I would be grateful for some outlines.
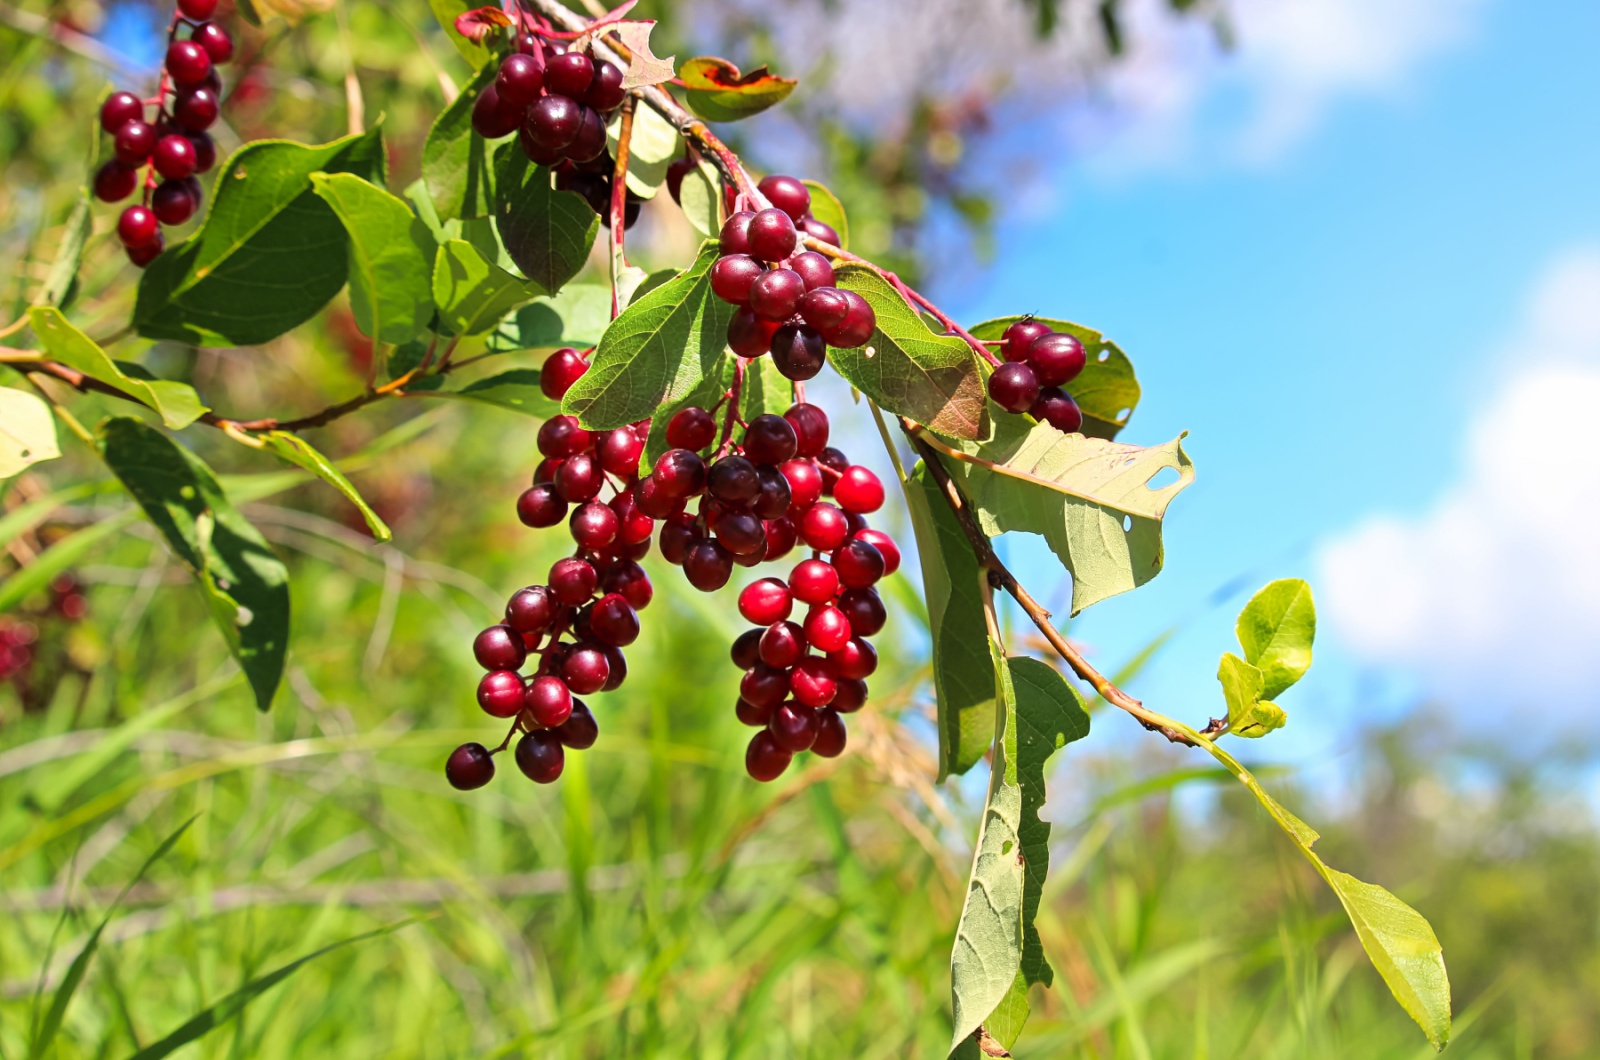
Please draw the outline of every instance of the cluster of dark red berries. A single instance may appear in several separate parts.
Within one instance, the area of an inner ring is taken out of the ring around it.
[[[80,583],[71,573],[62,573],[51,581],[47,603],[41,608],[30,609],[15,617],[0,618],[0,683],[10,683],[15,690],[25,712],[33,713],[45,709],[53,697],[57,682],[70,665],[65,649],[66,628],[87,616],[88,604]]]
[[[728,325],[728,346],[741,357],[755,358],[770,352],[779,371],[789,379],[803,381],[818,375],[826,361],[826,345],[849,349],[865,344],[875,328],[875,313],[858,293],[834,287],[835,275],[829,260],[818,252],[799,250],[800,231],[833,245],[839,244],[836,232],[810,215],[810,192],[803,183],[794,177],[774,175],[764,178],[757,187],[772,205],[759,211],[740,210],[729,216],[720,233],[720,256],[712,266],[709,282],[720,299],[740,307]]]
[[[1086,353],[1080,341],[1073,335],[1055,332],[1046,325],[1029,317],[1008,326],[1002,337],[1002,351],[1005,362],[995,369],[989,380],[988,393],[993,401],[1011,413],[1027,413],[1065,433],[1077,432],[1082,427],[1082,413],[1074,398],[1061,388],[1080,374],[1086,363]]]
[[[114,92],[100,108],[101,128],[112,137],[115,157],[98,169],[93,182],[94,195],[107,203],[124,201],[143,184],[142,202],[123,209],[116,229],[131,261],[142,269],[165,247],[160,227],[183,224],[195,215],[201,205],[202,191],[197,175],[209,171],[217,161],[215,148],[207,129],[218,119],[222,83],[215,67],[231,60],[235,45],[225,29],[211,21],[219,0],[179,0],[172,25],[157,98],[147,101],[128,91]],[[156,107],[155,121],[147,121],[147,105]]]

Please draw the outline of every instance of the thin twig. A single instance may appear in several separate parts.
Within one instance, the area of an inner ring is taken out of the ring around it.
[[[628,170],[636,104],[635,97],[628,95],[622,105],[611,192],[610,217],[612,292],[612,315],[614,320],[621,311],[617,293],[619,280],[627,266],[625,249],[626,209],[626,179]]]

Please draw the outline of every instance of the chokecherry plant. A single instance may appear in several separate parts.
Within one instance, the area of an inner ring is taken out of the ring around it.
[[[318,147],[277,140],[247,143],[220,166],[204,222],[169,248],[159,230],[195,216],[213,155],[206,129],[218,116],[216,68],[233,50],[209,0],[180,0],[155,96],[116,92],[100,110],[116,156],[95,174],[51,278],[29,315],[33,346],[0,354],[44,396],[0,388],[23,448],[1,453],[4,474],[55,454],[55,419],[93,446],[197,579],[263,710],[270,706],[285,664],[290,612],[288,572],[205,464],[169,435],[199,423],[306,470],[355,503],[379,540],[389,531],[338,468],[299,433],[402,395],[503,406],[539,419],[529,487],[506,503],[532,529],[568,528],[573,550],[511,596],[472,644],[480,709],[507,726],[497,744],[465,743],[447,756],[443,778],[463,791],[491,783],[502,751],[535,783],[557,782],[567,755],[602,739],[588,698],[619,690],[655,586],[642,563],[654,548],[698,592],[726,592],[750,627],[732,643],[728,695],[738,721],[754,729],[742,764],[755,781],[777,781],[803,752],[831,759],[847,749],[847,716],[867,706],[875,637],[890,618],[878,584],[902,567],[898,543],[867,520],[889,500],[880,477],[830,444],[830,414],[806,396],[806,384],[829,366],[857,391],[891,458],[915,536],[928,614],[942,779],[990,762],[988,797],[952,958],[953,1055],[1007,1055],[1027,1016],[1029,988],[1052,980],[1033,922],[1049,862],[1049,825],[1040,820],[1046,759],[1089,729],[1081,686],[1167,740],[1211,754],[1247,787],[1337,894],[1378,971],[1436,1048],[1449,1039],[1449,992],[1440,947],[1426,920],[1387,891],[1328,867],[1312,849],[1317,834],[1282,807],[1223,745],[1223,736],[1262,737],[1288,720],[1277,700],[1309,667],[1316,618],[1308,586],[1294,579],[1269,583],[1239,615],[1240,654],[1221,657],[1224,715],[1195,728],[1137,702],[1088,663],[992,549],[992,538],[1014,530],[1041,534],[1071,576],[1073,613],[1142,584],[1160,572],[1164,511],[1195,474],[1179,439],[1146,448],[1117,441],[1141,395],[1129,358],[1093,329],[1043,315],[1007,317],[964,328],[898,276],[848,251],[848,218],[825,186],[779,174],[757,179],[707,122],[737,120],[782,101],[795,82],[705,57],[674,66],[650,53],[650,23],[627,20],[629,4],[595,20],[546,0],[466,11],[444,25],[480,56],[476,75],[432,124],[418,180],[399,197],[387,191],[384,147],[376,128]],[[307,322],[347,285],[351,309],[375,353],[367,388],[345,401],[295,420],[230,418],[207,407],[193,388],[117,362],[68,318],[87,226],[88,197],[120,202],[141,184],[144,199],[121,214],[116,231],[141,273],[129,334],[196,345],[258,345]],[[647,199],[673,199],[706,242],[684,267],[649,277],[628,262],[626,232]],[[89,433],[43,380],[144,405],[165,425],[117,415]],[[1008,595],[1053,652],[1050,662],[1009,653],[997,616],[996,593]],[[516,351],[546,351],[542,362],[457,385],[458,368]],[[610,283],[574,283],[606,226]]]

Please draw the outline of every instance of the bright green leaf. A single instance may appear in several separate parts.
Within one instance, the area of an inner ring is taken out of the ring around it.
[[[472,129],[471,112],[477,98],[496,76],[498,66],[491,64],[482,67],[451,104],[438,114],[423,145],[421,172],[440,222],[491,215],[494,207],[492,162],[488,142]]]
[[[494,405],[543,419],[548,419],[560,413],[559,404],[544,395],[540,387],[540,370],[523,368],[510,370],[472,383],[456,391],[438,391],[442,395],[449,395]]]
[[[538,292],[526,282],[509,274],[487,260],[477,248],[462,240],[451,240],[438,247],[435,259],[432,283],[433,296],[442,326],[455,335],[471,335],[491,330],[508,311]]]
[[[1223,687],[1228,710],[1229,732],[1247,738],[1258,738],[1283,726],[1287,720],[1285,712],[1275,704],[1263,698],[1263,675],[1261,670],[1231,653],[1224,653],[1219,664],[1218,678]]]
[[[811,180],[803,180],[811,195],[811,213],[815,219],[833,228],[840,237],[840,248],[847,250],[849,245],[849,223],[843,205],[831,190],[819,182]]]
[[[740,396],[740,418],[747,423],[757,416],[767,413],[781,415],[794,404],[792,382],[781,374],[770,356],[750,360],[747,364]]]
[[[0,479],[12,477],[31,465],[60,456],[54,419],[48,405],[36,395],[11,388],[0,387]]]
[[[783,101],[793,90],[798,82],[770,74],[764,65],[744,74],[730,62],[716,57],[697,57],[684,61],[679,70],[679,77],[687,91],[688,106],[699,116],[709,121],[734,121],[754,115]]]
[[[960,338],[935,334],[884,278],[870,268],[847,264],[836,271],[838,286],[856,291],[864,297],[876,314],[876,329],[865,346],[849,350],[830,348],[829,361],[841,376],[883,408],[948,436],[971,439],[982,437],[986,427],[985,381],[972,348]]]
[[[600,284],[567,284],[556,296],[535,298],[504,318],[487,338],[487,348],[494,353],[568,346],[581,349],[597,345],[611,321],[611,290]]]
[[[358,509],[372,534],[378,541],[390,541],[392,532],[343,473],[325,456],[299,435],[285,431],[273,430],[256,435],[272,453],[288,462],[311,472],[338,491]]]
[[[668,165],[682,154],[682,146],[677,129],[651,107],[641,106],[636,109],[631,132],[628,166],[626,181],[629,189],[642,198],[651,199],[664,182]],[[621,116],[620,110],[612,119],[608,127],[608,145],[614,156],[619,145]]]
[[[310,178],[313,172],[354,174],[382,184],[385,164],[382,140],[376,130],[316,147],[272,139],[245,144],[218,169],[211,209],[203,224],[187,241],[164,252],[145,271],[140,281],[133,323],[145,337],[208,345],[253,345],[265,343],[311,318],[344,286],[348,272],[348,237],[333,210],[315,194]]]
[[[129,417],[114,417],[100,426],[103,454],[108,466],[138,503],[178,557],[194,572],[211,607],[213,618],[249,680],[259,709],[268,710],[283,673],[289,630],[290,606],[287,570],[259,533],[234,507],[208,467],[201,460],[154,428]]]
[[[131,376],[86,335],[75,327],[55,308],[40,306],[28,310],[33,329],[51,358],[134,397],[157,411],[167,426],[178,430],[192,423],[207,411],[194,389],[186,384],[161,380],[144,380]]]
[[[398,345],[411,339],[424,329],[432,317],[431,272],[436,243],[424,222],[399,198],[353,174],[312,174],[314,191],[333,208],[349,235],[351,247],[349,272],[351,309],[361,331],[376,341]]]
[[[1141,396],[1141,389],[1129,359],[1116,343],[1107,340],[1097,331],[1064,320],[1034,317],[1056,331],[1073,334],[1084,346],[1087,362],[1081,374],[1065,387],[1078,403],[1084,415],[1082,434],[1111,440],[1126,425]],[[969,330],[977,339],[999,339],[1010,324],[1025,318],[1018,316],[1008,316],[983,322]]]
[[[599,228],[599,217],[578,193],[554,190],[550,171],[529,161],[519,146],[510,143],[497,153],[494,222],[506,252],[528,278],[541,285],[547,293],[556,293],[585,265]]]
[[[706,241],[692,265],[676,278],[634,301],[607,329],[585,375],[579,378],[564,398],[563,411],[577,416],[586,429],[611,429],[655,415],[662,406],[673,403],[697,388],[722,355],[726,340],[726,328],[735,308],[712,294],[708,269],[720,254],[716,242]]]
[[[723,222],[721,184],[720,177],[714,166],[702,159],[684,175],[679,192],[679,203],[686,219],[703,237],[717,238]]]
[[[1268,699],[1275,698],[1299,680],[1311,665],[1316,623],[1314,602],[1309,584],[1299,579],[1282,579],[1270,583],[1254,595],[1238,617],[1236,632],[1246,659],[1264,674],[1261,696]]]

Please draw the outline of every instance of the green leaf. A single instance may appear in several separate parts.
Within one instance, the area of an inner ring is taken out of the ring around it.
[[[339,492],[359,510],[373,536],[380,541],[391,541],[392,532],[342,472],[325,456],[299,435],[287,431],[273,430],[256,435],[270,451],[287,462],[311,472]]]
[[[1130,360],[1117,344],[1107,340],[1097,331],[1063,320],[1041,317],[1035,319],[1057,331],[1074,335],[1084,346],[1087,362],[1083,372],[1066,387],[1080,406],[1084,416],[1082,434],[1111,440],[1126,425],[1142,394]],[[1025,318],[1018,316],[1008,316],[983,322],[969,330],[977,339],[999,339],[1010,324]]]
[[[715,168],[702,159],[684,175],[679,191],[679,203],[685,217],[693,228],[705,237],[717,238],[723,222],[721,186],[720,177]]]
[[[963,339],[935,334],[888,282],[874,270],[861,266],[845,265],[836,271],[837,285],[860,293],[876,312],[876,329],[864,347],[846,350],[830,348],[829,361],[845,379],[880,406],[948,436],[970,439],[982,438],[987,426],[985,381],[972,348]]]
[[[636,110],[631,131],[628,166],[626,181],[629,190],[646,199],[652,198],[665,181],[666,171],[671,162],[682,154],[682,145],[676,128],[652,108],[640,105]],[[608,123],[608,145],[614,157],[620,141],[621,111]]]
[[[349,273],[351,308],[359,329],[374,340],[399,346],[423,331],[432,317],[431,271],[435,242],[425,223],[399,198],[355,175],[314,173],[311,178],[315,193],[333,208],[348,233],[351,248]]]
[[[64,308],[70,303],[70,295],[74,292],[85,245],[92,231],[92,214],[90,208],[89,190],[85,188],[81,192],[64,227],[64,234],[51,270],[34,303],[40,305],[51,305]]]
[[[1316,623],[1314,602],[1309,584],[1299,579],[1282,579],[1271,582],[1254,595],[1238,616],[1236,632],[1247,661],[1259,669],[1264,676],[1261,696],[1268,699],[1276,698],[1300,679],[1311,665]]]
[[[1224,653],[1219,664],[1218,679],[1222,685],[1228,709],[1229,731],[1245,738],[1258,738],[1284,725],[1287,720],[1285,712],[1275,704],[1263,698],[1263,672],[1255,666],[1231,653]]]
[[[167,854],[195,818],[191,817],[170,834],[145,861],[136,873],[123,888],[72,962],[56,992],[28,1052],[29,1060],[36,1060],[48,1055],[71,1000],[81,983],[96,952],[101,936],[128,893],[145,875],[152,866]]]
[[[502,319],[494,331],[487,337],[486,346],[492,353],[569,346],[581,349],[597,345],[611,321],[611,290],[600,284],[567,284],[556,296],[535,298]]]
[[[497,64],[483,65],[458,97],[437,116],[424,143],[421,167],[422,175],[440,221],[487,216],[493,213],[494,205],[490,151],[487,141],[473,130],[471,120],[472,107],[482,90],[491,84],[497,72]]]
[[[334,950],[389,933],[411,922],[410,920],[351,937],[326,946],[248,982],[213,1005],[201,1011],[170,1034],[133,1054],[130,1060],[157,1060],[202,1037],[240,1015],[250,1002],[293,974],[306,964]]]
[[[599,229],[599,217],[578,193],[554,190],[550,171],[529,161],[519,146],[510,143],[497,154],[494,220],[502,243],[507,253],[527,277],[551,293],[558,292],[585,265]]]
[[[687,91],[688,106],[699,116],[710,121],[734,121],[754,115],[783,101],[794,89],[798,82],[770,74],[764,65],[742,75],[739,68],[726,60],[714,57],[697,57],[684,61],[679,70],[679,77]]]
[[[470,335],[488,331],[511,309],[537,292],[525,282],[488,261],[478,249],[464,240],[451,240],[438,247],[435,259],[432,284],[433,296],[442,326],[455,335]]]
[[[203,224],[187,241],[162,253],[145,271],[140,281],[133,323],[145,337],[208,345],[252,345],[264,343],[310,319],[344,286],[348,272],[348,237],[336,214],[313,192],[311,173],[351,173],[382,184],[386,162],[378,129],[316,147],[278,140],[255,141],[241,148],[218,170],[211,209]]]
[[[192,423],[207,411],[194,389],[186,384],[171,381],[138,379],[129,375],[86,335],[68,322],[57,308],[41,306],[29,310],[32,327],[45,351],[55,360],[119,390],[155,409],[167,426],[178,430]]]
[[[840,236],[840,249],[848,249],[849,241],[849,224],[843,205],[830,189],[819,182],[811,180],[802,181],[811,193],[811,214],[819,221],[832,227]]]
[[[548,419],[560,413],[559,404],[545,396],[540,387],[540,370],[523,368],[510,370],[497,375],[476,381],[458,390],[452,391],[440,390],[439,394],[469,399],[519,412],[542,419]]]
[[[952,956],[953,1052],[1002,1005],[1005,1009],[1000,1023],[1013,1040],[1023,1024],[1018,1002],[1025,1006],[1025,984],[1052,979],[1033,924],[1048,865],[1049,825],[1037,817],[1045,801],[1044,764],[1057,749],[1088,734],[1089,722],[1079,693],[1057,672],[1034,659],[1006,659],[987,637],[996,681],[997,702],[995,752],[986,807]]]
[[[740,418],[747,423],[758,415],[769,414],[781,415],[794,404],[792,382],[779,372],[771,356],[765,356],[748,361],[740,395]]]
[[[0,387],[0,480],[11,477],[36,463],[60,456],[54,419],[48,405],[36,395],[11,388]]]
[[[985,646],[987,638],[980,585],[983,575],[967,539],[925,466],[916,466],[905,489],[922,572],[932,644],[932,668],[937,701],[940,750],[939,780],[966,772],[981,759],[993,739],[995,691],[992,669]]]
[[[268,710],[281,678],[286,655],[290,613],[288,571],[257,530],[237,511],[205,463],[155,429],[129,417],[114,417],[100,425],[102,451],[108,465],[183,562],[195,573],[212,611],[213,618],[249,680],[259,709]]]
[[[656,461],[669,447],[666,442],[666,428],[672,416],[683,408],[694,406],[709,408],[730,390],[733,381],[735,357],[724,349],[695,389],[674,401],[663,404],[651,418],[644,451],[640,463],[641,475],[648,474]]]
[[[496,53],[486,44],[478,44],[465,37],[456,29],[456,18],[479,5],[467,0],[429,0],[429,5],[446,35],[459,52],[475,70],[484,67]],[[497,71],[497,64],[487,67],[493,71]]]
[[[404,197],[412,204],[418,218],[426,225],[433,237],[435,243],[441,243],[453,238],[461,238],[461,222],[457,220],[446,221],[440,218],[425,180],[420,177],[405,188]]]
[[[960,481],[986,535],[1016,530],[1041,534],[1073,576],[1072,612],[1147,582],[1159,572],[1163,559],[1161,520],[1170,501],[1193,480],[1194,470],[1178,439],[1149,449],[1058,431],[1046,424],[1030,426],[1023,417],[995,414],[991,436],[985,442],[949,441],[941,445],[970,459],[947,459],[946,466]],[[1155,490],[1146,485],[1167,468],[1176,469],[1176,479]]]
[[[578,417],[584,427],[593,430],[613,429],[654,415],[660,407],[673,403],[697,388],[724,353],[727,326],[735,308],[712,294],[708,269],[720,254],[716,242],[704,242],[694,263],[677,277],[634,301],[606,330],[586,374],[579,378],[563,399],[563,411]]]

